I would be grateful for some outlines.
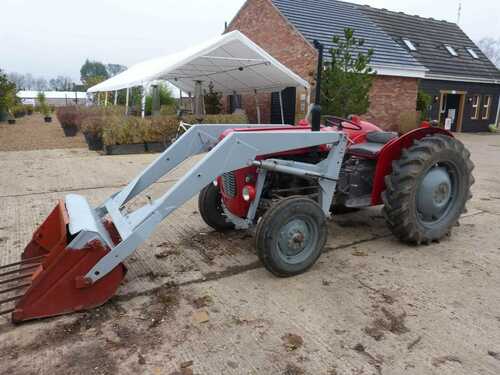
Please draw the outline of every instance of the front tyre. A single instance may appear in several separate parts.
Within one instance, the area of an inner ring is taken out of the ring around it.
[[[259,257],[267,270],[279,277],[287,277],[303,273],[315,263],[321,254],[326,242],[328,232],[325,215],[320,206],[313,200],[303,197],[291,197],[282,200],[270,208],[259,221],[256,231],[256,246]]]
[[[404,242],[415,244],[427,244],[433,241],[438,241],[449,233],[457,223],[461,215],[465,210],[466,202],[472,197],[470,189],[474,181],[472,174],[474,166],[470,158],[470,154],[461,142],[449,136],[438,134],[429,136],[417,141],[408,149],[403,151],[400,160],[393,162],[393,172],[385,178],[386,190],[382,195],[384,203],[383,212],[388,226],[394,235]]]
[[[198,204],[200,214],[205,223],[217,231],[222,232],[234,229],[234,224],[228,221],[223,209],[222,202],[222,197],[219,188],[211,183],[208,185],[199,193]]]

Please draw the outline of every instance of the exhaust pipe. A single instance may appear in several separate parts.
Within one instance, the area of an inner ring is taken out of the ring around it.
[[[318,58],[317,73],[316,82],[315,99],[314,104],[311,109],[311,131],[320,131],[321,123],[321,108],[320,104],[321,92],[321,79],[323,67],[323,55],[324,47],[318,40],[314,40],[313,44],[318,51]]]

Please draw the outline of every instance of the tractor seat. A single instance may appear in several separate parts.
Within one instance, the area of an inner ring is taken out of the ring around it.
[[[358,156],[369,158],[376,158],[383,147],[387,143],[393,139],[397,138],[398,134],[395,132],[378,132],[376,131],[374,132],[367,133],[366,138],[366,142],[353,145],[349,149],[349,153]]]

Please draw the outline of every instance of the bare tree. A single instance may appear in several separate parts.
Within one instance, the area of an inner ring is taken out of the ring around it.
[[[70,91],[73,89],[73,85],[74,85],[73,81],[70,77],[60,76],[56,76],[58,77],[49,80],[49,83],[50,89],[57,91]]]
[[[47,80],[44,78],[40,78],[42,77],[35,79],[35,89],[38,91],[43,91],[48,90],[49,86]]]
[[[7,74],[8,79],[16,85],[16,89],[18,90],[22,90],[25,89],[25,85],[26,81],[25,80],[25,76],[22,74],[21,74],[13,72]]]
[[[496,66],[500,68],[500,39],[495,39],[490,37],[486,37],[481,39],[478,43],[479,47],[482,51]]]

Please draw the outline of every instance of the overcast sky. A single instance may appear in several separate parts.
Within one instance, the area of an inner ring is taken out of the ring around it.
[[[116,63],[129,66],[146,59],[164,55],[181,50],[193,44],[197,44],[222,33],[225,21],[230,21],[245,0],[83,0],[79,1],[61,0],[1,0],[0,25],[0,68],[9,72],[28,73],[49,78],[59,75],[67,75],[79,82],[79,69],[86,58],[107,63]],[[500,0],[463,0],[460,26],[475,41],[487,36],[500,38],[500,25],[498,18],[500,11]],[[352,2],[428,17],[456,22],[459,0],[353,0]]]

